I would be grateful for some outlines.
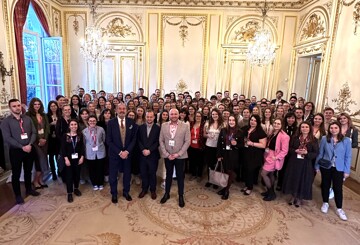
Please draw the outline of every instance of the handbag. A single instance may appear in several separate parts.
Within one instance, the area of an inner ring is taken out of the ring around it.
[[[223,166],[221,161],[218,161],[213,171],[210,167],[209,170],[209,182],[215,185],[221,186],[222,187],[226,187],[228,183],[229,174],[224,173]],[[217,169],[220,164],[220,171],[217,171]]]
[[[320,167],[327,169],[330,169],[332,165],[332,162],[329,160],[322,158],[320,159],[319,159],[318,163]]]

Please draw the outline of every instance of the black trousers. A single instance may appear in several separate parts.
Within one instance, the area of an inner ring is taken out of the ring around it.
[[[156,181],[157,179],[156,174],[158,166],[158,159],[154,158],[142,157],[141,155],[140,160],[140,172],[142,183],[142,191],[148,191],[149,187],[151,192],[155,192],[156,190]]]
[[[190,167],[189,165],[191,175],[197,177],[201,177],[203,172],[204,162],[204,153],[202,149],[195,148],[191,147],[188,148],[189,162]]]
[[[247,163],[245,164],[244,165],[244,173],[245,187],[246,185],[247,189],[252,190],[253,188],[254,182],[255,180],[258,176],[258,169],[253,167],[254,166],[249,166],[249,164]]]
[[[339,210],[340,209],[342,208],[343,196],[343,192],[342,188],[343,184],[344,172],[340,171],[337,171],[335,167],[331,167],[330,169],[320,168],[321,176],[322,179],[321,184],[321,190],[323,202],[329,202],[329,190],[331,186],[331,183],[334,193],[336,206]]]
[[[31,174],[33,166],[33,164],[35,156],[35,152],[33,148],[32,149],[30,153],[25,152],[21,149],[10,149],[9,151],[10,159],[12,170],[12,185],[15,196],[21,196],[20,182],[20,178],[22,167],[23,165],[24,173],[24,177],[26,192],[28,192],[32,190],[31,179]]]
[[[217,148],[215,147],[210,147],[206,146],[205,148],[204,157],[204,161],[207,165],[208,168],[214,169],[217,162],[217,156],[216,158]],[[209,172],[208,173],[209,175]]]
[[[103,185],[104,177],[104,170],[105,158],[101,159],[90,160],[88,159],[86,160],[88,164],[89,170],[90,179],[93,186],[98,186]]]
[[[74,188],[77,189],[79,188],[80,175],[81,169],[81,165],[78,164],[78,159],[74,160],[72,160],[74,159],[70,160],[71,165],[69,166],[65,166],[64,171],[65,169],[66,183],[67,189],[67,193],[69,194],[73,193]]]
[[[184,194],[184,178],[185,176],[184,171],[185,163],[185,159],[178,159],[170,160],[167,158],[165,158],[166,176],[166,186],[165,184],[166,190],[165,188],[166,193],[170,193],[171,185],[172,185],[173,173],[174,166],[175,166],[177,179],[178,187],[178,192],[179,196]]]

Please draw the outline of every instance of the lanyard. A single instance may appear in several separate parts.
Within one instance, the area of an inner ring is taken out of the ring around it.
[[[23,135],[25,132],[23,126],[23,119],[21,118],[20,117],[19,124]]]
[[[88,128],[89,132],[91,139],[92,137],[93,145],[96,146],[97,140],[96,142],[97,129],[95,126],[94,130],[91,130],[89,126]],[[93,131],[93,135],[92,133]]]
[[[75,138],[75,143],[73,137],[73,136],[70,135],[71,139],[74,152],[75,154],[75,150],[77,142],[77,135]]]
[[[275,135],[276,134],[272,134],[271,137],[268,137],[267,144],[266,143],[266,148],[268,148],[271,141],[277,134]]]

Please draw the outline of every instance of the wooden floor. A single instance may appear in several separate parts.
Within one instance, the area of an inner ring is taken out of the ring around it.
[[[13,207],[15,206],[15,197],[13,192],[11,183],[6,183],[2,182],[4,183],[0,183],[0,217]],[[356,193],[360,195],[360,183],[351,178],[348,178],[345,182],[345,186],[346,186],[350,189]],[[23,196],[24,198],[25,192],[25,188],[24,183],[21,183],[21,188]],[[51,179],[48,181],[52,181]]]

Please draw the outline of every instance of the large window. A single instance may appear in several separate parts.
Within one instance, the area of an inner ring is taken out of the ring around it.
[[[49,100],[54,100],[57,95],[64,94],[63,77],[62,52],[62,42],[60,37],[47,37],[40,22],[37,17],[32,5],[30,4],[26,22],[23,31],[23,40],[26,71],[27,93],[27,103],[34,97],[40,98],[43,101],[45,108]]]

